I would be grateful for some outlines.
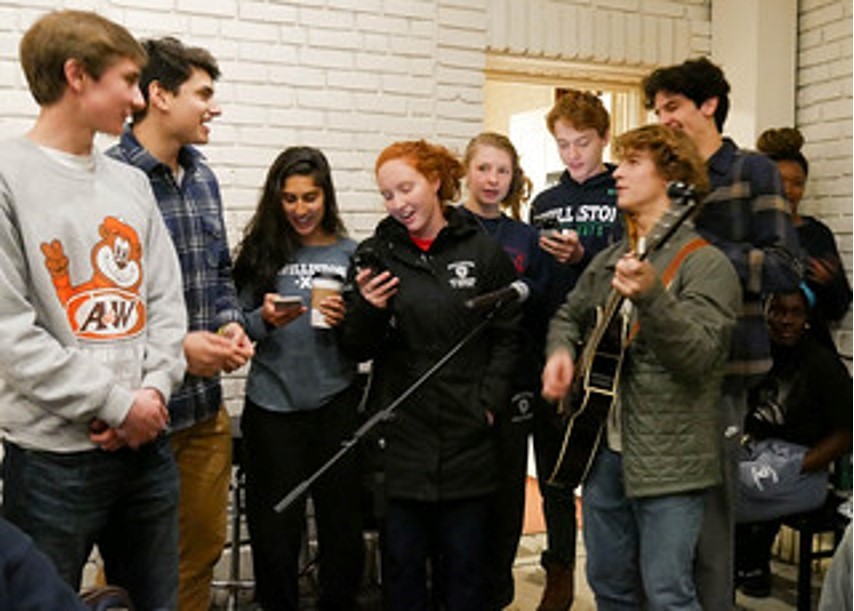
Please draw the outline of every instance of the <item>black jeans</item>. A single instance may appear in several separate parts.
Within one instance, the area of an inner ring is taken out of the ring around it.
[[[490,564],[487,560],[491,523],[489,519],[492,509],[492,494],[467,499],[425,502],[400,499],[388,499],[386,508],[383,568],[386,579],[386,608],[390,611],[426,611],[434,604],[445,611],[483,611],[488,608],[488,591],[487,574]]]
[[[358,387],[351,387],[317,410],[283,413],[273,412],[259,407],[247,398],[241,424],[245,453],[247,520],[250,535],[256,587],[256,599],[266,611],[299,609],[299,558],[305,526],[305,496],[280,514],[273,507],[294,487],[309,477],[341,447],[341,442],[350,437],[357,424]],[[361,580],[364,562],[361,503],[362,483],[356,453],[352,451],[317,480],[310,491],[314,507],[319,555],[320,609],[353,609]]]
[[[515,590],[513,568],[520,538],[523,530],[528,457],[528,441],[532,426],[534,397],[531,391],[521,391],[514,394],[509,412],[496,420],[495,427],[498,461],[498,489],[493,496],[494,527],[490,538],[491,542],[490,557],[493,567],[490,571],[489,582],[491,599],[488,609],[502,609],[511,604],[514,598]]]
[[[541,565],[558,564],[569,567],[574,566],[577,536],[576,504],[574,490],[546,484],[555,465],[562,445],[566,426],[562,417],[557,414],[555,405],[547,402],[535,393],[533,432],[533,442],[539,486],[543,502],[543,511],[547,532],[547,548],[542,552]]]

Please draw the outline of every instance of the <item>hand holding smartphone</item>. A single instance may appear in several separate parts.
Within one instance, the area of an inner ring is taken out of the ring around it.
[[[273,298],[274,307],[277,312],[284,312],[292,310],[298,310],[303,307],[303,302],[301,296],[284,296],[278,295]]]
[[[353,255],[353,262],[357,270],[366,269],[370,269],[373,271],[373,275],[377,275],[386,269],[376,252],[369,248],[364,248]]]

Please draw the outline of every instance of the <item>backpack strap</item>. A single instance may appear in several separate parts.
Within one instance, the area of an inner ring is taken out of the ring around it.
[[[665,288],[669,290],[670,285],[684,260],[693,252],[710,244],[707,240],[697,237],[686,243],[673,258],[661,275],[661,281]],[[639,322],[635,320],[630,330],[625,345],[627,346],[632,341],[639,330]]]

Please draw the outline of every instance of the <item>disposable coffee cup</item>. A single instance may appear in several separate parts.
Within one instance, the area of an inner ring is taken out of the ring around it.
[[[321,302],[328,296],[333,295],[340,295],[342,288],[342,280],[339,275],[324,273],[318,273],[312,277],[311,300],[311,323],[314,328],[330,328],[326,321],[324,316],[319,307]]]

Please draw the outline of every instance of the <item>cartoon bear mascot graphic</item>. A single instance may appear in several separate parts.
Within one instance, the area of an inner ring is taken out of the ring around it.
[[[68,259],[59,240],[42,243],[41,248],[58,297],[65,308],[72,330],[78,338],[93,340],[109,340],[137,335],[144,327],[146,312],[138,291],[143,278],[142,263],[142,246],[135,230],[114,217],[106,217],[99,228],[100,239],[91,250],[92,278],[78,285],[72,285]]]

